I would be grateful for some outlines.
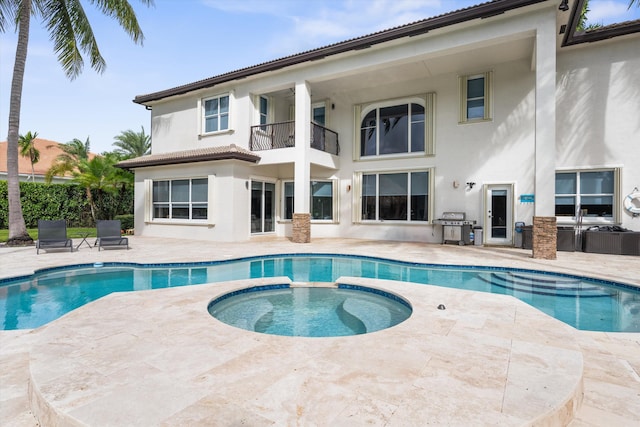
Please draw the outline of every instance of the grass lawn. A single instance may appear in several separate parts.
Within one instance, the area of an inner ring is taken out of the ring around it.
[[[96,237],[97,233],[95,228],[67,228],[67,234],[69,238],[80,238],[84,236],[87,232],[90,235],[87,237]],[[0,229],[0,242],[7,242],[9,233],[8,229]],[[37,228],[33,229],[28,229],[28,234],[36,241],[38,237],[38,232]]]

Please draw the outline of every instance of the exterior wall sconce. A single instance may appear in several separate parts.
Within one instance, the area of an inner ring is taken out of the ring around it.
[[[456,180],[454,180],[453,183],[453,188],[458,188],[459,186],[459,182]]]
[[[568,0],[562,0],[560,4],[558,9],[564,12],[568,10],[569,10]]]
[[[477,184],[474,182],[467,182],[466,184],[470,189],[474,189],[472,188]]]
[[[349,192],[350,192],[351,188],[351,186],[349,183],[346,187],[346,191]]]

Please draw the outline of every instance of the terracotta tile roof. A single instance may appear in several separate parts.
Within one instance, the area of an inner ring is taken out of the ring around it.
[[[153,154],[126,160],[120,162],[115,166],[125,169],[130,169],[153,166],[178,164],[222,160],[239,160],[256,163],[260,160],[260,156],[251,151],[238,147],[234,144],[227,146],[212,147],[158,154]]]
[[[60,147],[60,143],[54,141],[38,138],[36,138],[34,142],[35,147],[40,153],[40,158],[38,162],[34,164],[34,171],[36,176],[44,176],[55,160],[57,156],[64,153]],[[7,141],[2,141],[0,144],[0,173],[7,173]],[[30,161],[28,157],[24,157],[19,155],[18,160],[19,174],[31,175],[32,171]],[[90,155],[91,159],[95,154],[91,153]]]

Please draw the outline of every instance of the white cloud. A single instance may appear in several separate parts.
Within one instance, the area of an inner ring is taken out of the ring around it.
[[[437,15],[450,10],[444,9],[452,6],[451,2],[444,4],[439,0],[360,0],[334,1],[300,2],[306,9],[288,9],[291,13],[285,17],[291,23],[291,27],[283,29],[270,43],[269,51],[278,56],[287,55],[337,42],[405,24]],[[313,14],[308,11],[309,5],[313,5]],[[457,2],[464,5],[468,2]]]
[[[301,4],[302,2],[297,2],[297,0],[284,0],[276,1],[254,0],[202,0],[202,2],[205,6],[219,10],[224,12],[242,14],[249,13],[256,14],[281,15],[291,8]]]

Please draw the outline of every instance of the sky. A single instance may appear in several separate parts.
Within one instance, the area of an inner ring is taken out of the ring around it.
[[[76,138],[85,141],[89,138],[92,152],[100,153],[113,150],[114,137],[127,130],[150,132],[150,112],[132,101],[135,96],[156,92],[286,56],[481,3],[480,0],[155,0],[155,6],[148,8],[136,0],[129,0],[135,10],[144,35],[143,46],[136,45],[113,20],[104,16],[88,1],[82,3],[89,18],[100,50],[107,64],[106,72],[99,74],[91,69],[86,58],[83,73],[72,82],[65,76],[58,62],[48,34],[38,18],[32,20],[22,99],[20,133],[38,132],[38,137],[62,143]],[[13,28],[7,28],[0,38],[0,140],[6,141],[8,121],[10,89],[17,36]],[[630,0],[590,0],[589,21],[605,24],[640,18],[640,8],[626,9]]]

